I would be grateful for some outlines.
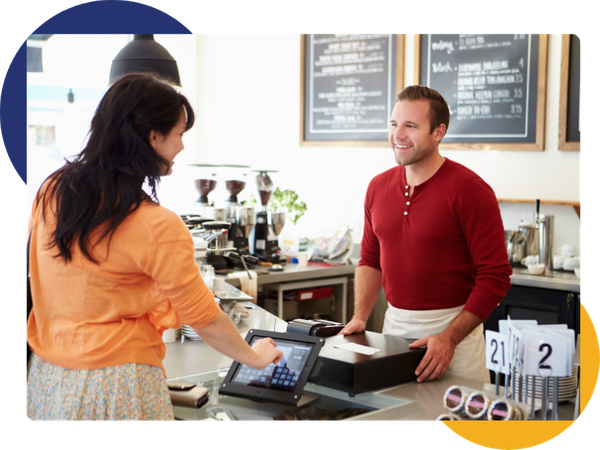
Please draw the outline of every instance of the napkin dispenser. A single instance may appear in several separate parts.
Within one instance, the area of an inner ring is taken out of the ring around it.
[[[386,335],[368,331],[347,335],[337,335],[325,338],[325,344],[320,352],[318,360],[324,364],[323,374],[314,384],[346,392],[351,396],[358,394],[416,381],[415,371],[425,353],[426,348],[422,347],[414,349],[408,347],[414,340],[405,339],[397,336]],[[348,343],[354,343],[380,350],[371,355],[367,355],[336,347]]]

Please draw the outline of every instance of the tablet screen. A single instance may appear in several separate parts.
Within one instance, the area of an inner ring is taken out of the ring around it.
[[[233,378],[232,382],[246,385],[278,390],[293,391],[313,349],[315,346],[308,343],[300,343],[279,339],[275,339],[277,345],[277,349],[283,353],[283,359],[277,364],[270,364],[262,370],[252,369],[245,365],[241,365]],[[251,347],[259,338],[254,336],[250,343]]]
[[[273,339],[282,353],[282,360],[276,364],[271,363],[262,370],[257,370],[235,361],[230,368],[219,390],[220,394],[230,395],[260,401],[268,401],[293,405],[298,404],[305,386],[315,367],[319,353],[325,342],[324,338],[314,336],[250,329],[245,339],[251,347],[260,339],[267,337]]]

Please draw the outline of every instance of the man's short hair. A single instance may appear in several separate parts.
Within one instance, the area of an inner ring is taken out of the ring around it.
[[[407,87],[397,94],[396,100],[397,102],[406,100],[410,101],[425,100],[429,102],[430,106],[429,114],[430,126],[430,134],[441,124],[445,125],[447,131],[449,126],[450,114],[447,103],[441,94],[435,90],[425,86],[417,85],[413,85]]]

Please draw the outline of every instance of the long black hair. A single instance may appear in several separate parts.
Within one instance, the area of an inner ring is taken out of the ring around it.
[[[59,257],[66,261],[71,261],[71,251],[76,240],[83,254],[88,260],[98,263],[91,253],[91,247],[107,237],[109,241],[116,229],[128,215],[137,209],[143,201],[158,202],[156,191],[160,178],[168,169],[170,162],[161,157],[150,144],[150,134],[153,129],[166,136],[178,123],[183,107],[186,114],[186,132],[194,125],[194,113],[187,99],[167,82],[148,74],[137,73],[123,76],[110,87],[100,102],[91,123],[88,142],[83,150],[76,157],[47,178],[48,190],[38,195],[38,200],[47,195],[52,199],[56,216],[56,227],[48,244],[50,248],[57,246]],[[150,196],[142,189],[145,181],[150,190]],[[43,208],[42,216],[45,220],[45,212]]]

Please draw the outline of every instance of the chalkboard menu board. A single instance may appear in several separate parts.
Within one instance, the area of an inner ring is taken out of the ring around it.
[[[580,42],[579,38],[575,35],[563,35],[562,39],[561,64],[560,96],[559,103],[559,150],[580,150]]]
[[[547,36],[544,37],[544,45],[540,46],[540,35],[479,35],[467,34],[463,35],[437,34],[439,35],[420,35],[420,67],[419,84],[428,86],[440,92],[448,103],[451,115],[448,131],[439,148],[453,148],[531,150],[543,150],[545,107],[545,93],[547,49]]]
[[[402,63],[398,61],[398,51],[403,59],[403,39],[399,47],[397,35],[388,35],[315,34],[303,36],[302,105],[301,145],[371,145],[380,146],[387,145],[389,120],[395,101],[397,79],[402,77]]]

